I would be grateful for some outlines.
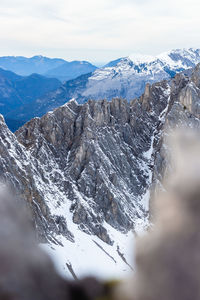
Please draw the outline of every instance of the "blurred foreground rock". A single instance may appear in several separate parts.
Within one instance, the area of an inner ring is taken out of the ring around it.
[[[164,184],[165,190],[157,197],[155,213],[156,217],[155,224],[152,231],[144,237],[138,241],[136,262],[137,260],[137,272],[134,281],[133,292],[135,296],[130,299],[139,300],[200,300],[200,194],[200,138],[199,133],[189,132],[187,130],[174,136],[173,143],[169,146],[172,150],[173,156],[171,163],[171,172],[169,178]]]
[[[48,255],[42,251],[35,241],[34,233],[31,222],[27,220],[28,212],[25,208],[25,203],[22,202],[10,196],[3,186],[1,186],[0,197],[0,282],[0,300],[42,300],[87,299],[89,300],[101,295],[103,292],[103,287],[94,278],[87,278],[81,281],[73,282],[68,282],[58,275]]]

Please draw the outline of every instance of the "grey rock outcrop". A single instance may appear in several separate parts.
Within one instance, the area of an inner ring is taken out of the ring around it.
[[[169,112],[166,116],[165,123],[164,122],[162,137],[158,146],[155,150],[155,156],[153,177],[152,186],[152,202],[154,202],[154,196],[161,187],[162,190],[162,181],[166,178],[173,168],[172,164],[170,162],[170,157],[169,155],[170,151],[169,146],[166,142],[168,135],[174,131],[174,129],[178,127],[183,128],[190,128],[199,129],[200,127],[199,111],[200,99],[200,89],[199,81],[200,75],[199,71],[200,67],[199,63],[193,70],[191,77],[188,77],[178,73],[172,82],[171,105]]]
[[[97,235],[106,242],[112,243],[102,224],[104,220],[119,231],[126,232],[134,227],[134,222],[139,216],[143,217],[146,213],[138,201],[148,187],[148,165],[146,170],[142,170],[148,160],[143,157],[143,152],[148,151],[151,145],[151,136],[155,127],[160,123],[159,116],[165,108],[168,102],[168,94],[162,94],[162,85],[166,87],[167,81],[149,88],[149,95],[145,95],[138,101],[134,101],[129,104],[125,99],[113,99],[110,103],[105,100],[99,101],[89,101],[83,105],[78,105],[74,100],[39,119],[33,119],[16,132],[17,139],[31,154],[36,160],[42,171],[44,178],[48,183],[53,181],[54,185],[63,190],[67,198],[71,200],[71,212],[73,212],[73,221],[78,224],[87,232]],[[79,202],[78,194],[82,196],[83,202]],[[56,165],[57,173],[53,172]]]
[[[180,73],[172,80],[161,82],[146,86],[144,94],[139,98],[129,102],[120,98],[114,98],[110,103],[106,100],[94,101],[90,100],[82,105],[78,104],[74,99],[40,118],[34,118],[18,130],[14,135],[9,131],[2,117],[0,129],[0,155],[1,165],[0,174],[1,180],[8,182],[12,188],[18,191],[18,197],[25,199],[31,209],[33,221],[39,240],[51,244],[51,248],[62,247],[67,249],[66,254],[70,256],[70,249],[76,249],[89,237],[91,242],[115,265],[122,260],[124,253],[122,249],[124,244],[123,237],[127,238],[131,231],[139,231],[147,225],[149,220],[149,186],[152,191],[152,198],[158,187],[162,187],[161,183],[164,176],[172,166],[168,162],[168,150],[165,145],[164,139],[166,134],[165,128],[172,130],[175,126],[186,125],[192,127],[199,127],[199,113],[198,109],[199,97],[199,66],[197,66],[190,77]],[[74,274],[73,266],[69,260],[66,265],[70,267],[70,272]],[[129,267],[130,261],[126,262],[126,256],[122,263]],[[84,246],[79,254],[83,252]]]

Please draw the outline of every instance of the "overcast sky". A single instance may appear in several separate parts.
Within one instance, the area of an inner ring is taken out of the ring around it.
[[[94,62],[106,62],[120,57],[127,56],[133,52],[138,52],[144,54],[156,54],[174,48],[182,48],[195,47],[200,48],[200,0],[0,0],[0,55],[17,55],[32,56],[38,54],[54,57],[61,57],[67,60],[88,60]]]

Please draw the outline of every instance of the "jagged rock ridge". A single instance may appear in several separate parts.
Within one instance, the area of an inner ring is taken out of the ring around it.
[[[96,102],[90,101],[81,106],[74,100],[52,112],[48,113],[40,119],[36,118],[26,124],[16,132],[16,136],[11,133],[2,121],[1,129],[2,147],[1,153],[2,164],[1,177],[11,182],[23,197],[29,200],[35,219],[37,230],[41,239],[59,244],[63,243],[62,239],[67,240],[70,245],[77,240],[77,236],[73,237],[75,229],[79,233],[79,229],[93,236],[95,242],[95,248],[108,248],[107,253],[112,252],[110,260],[115,267],[117,259],[121,261],[120,269],[126,265],[119,254],[123,254],[126,236],[130,236],[130,230],[139,228],[142,222],[146,224],[148,215],[148,208],[143,201],[143,196],[149,186],[151,171],[151,137],[156,126],[160,126],[161,121],[160,117],[165,109],[169,99],[169,87],[166,81],[152,87],[148,86],[143,97],[130,103],[122,99],[113,99],[110,103],[105,100]],[[115,239],[118,232],[123,243]],[[153,99],[148,102],[148,97],[153,94]]]
[[[105,100],[97,101],[89,101],[82,105],[73,100],[40,118],[34,118],[18,130],[15,135],[10,132],[2,119],[0,129],[1,147],[0,151],[1,167],[1,179],[10,182],[11,186],[19,190],[19,195],[28,201],[33,213],[36,229],[40,240],[49,244],[49,251],[58,253],[65,272],[70,272],[78,275],[83,274],[84,268],[90,271],[104,272],[109,269],[114,273],[130,269],[131,259],[126,250],[127,241],[132,235],[132,231],[139,231],[147,225],[149,212],[149,188],[153,182],[157,181],[156,176],[162,173],[162,160],[158,164],[158,156],[162,154],[162,140],[164,125],[169,123],[170,117],[175,122],[178,116],[182,116],[186,123],[190,120],[194,120],[199,125],[198,105],[199,79],[199,64],[190,78],[182,74],[177,75],[175,79],[146,86],[144,94],[138,99],[128,102],[123,99],[116,98],[109,102]]]

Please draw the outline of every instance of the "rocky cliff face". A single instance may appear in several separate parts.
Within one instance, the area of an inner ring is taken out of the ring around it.
[[[154,150],[155,156],[153,178],[151,191],[152,189],[152,203],[154,200],[154,196],[158,189],[162,188],[162,183],[163,179],[167,177],[170,172],[174,167],[169,163],[170,159],[169,155],[170,151],[167,141],[169,134],[173,132],[174,128],[190,128],[199,129],[200,125],[199,113],[200,97],[200,63],[193,69],[191,76],[187,77],[182,74],[177,74],[174,80],[172,80],[171,87],[170,108],[169,112],[166,116],[165,122],[163,128],[162,136],[158,145]]]
[[[97,234],[95,224],[100,224],[100,238],[103,219],[118,230],[126,232],[133,227],[133,223],[137,216],[144,213],[142,206],[138,205],[138,211],[136,211],[135,206],[147,187],[148,171],[146,164],[149,159],[142,154],[148,152],[151,145],[151,137],[153,130],[160,122],[159,117],[168,102],[168,94],[159,84],[146,91],[140,101],[134,101],[129,104],[125,99],[114,99],[110,102],[104,101],[88,101],[85,105],[80,105],[74,100],[39,119],[33,119],[15,133],[19,142],[25,146],[37,160],[40,165],[44,167],[46,174],[50,174],[57,166],[59,173],[51,175],[55,185],[62,185],[67,197],[73,201],[71,209],[74,213],[73,219],[76,223],[84,225],[85,230]],[[150,94],[154,93],[154,98],[152,102],[148,101]],[[83,200],[82,204],[77,199],[77,192]],[[90,204],[86,212],[85,204]],[[164,87],[168,83],[162,83]],[[157,112],[153,116],[152,111]],[[160,102],[158,107],[156,101]],[[106,239],[103,234],[102,239]]]
[[[81,105],[73,100],[40,118],[34,118],[18,130],[14,136],[9,130],[1,118],[0,139],[1,179],[9,182],[11,186],[17,190],[19,196],[27,200],[32,211],[33,219],[39,239],[47,244],[46,248],[52,253],[57,253],[60,260],[58,263],[64,271],[74,277],[84,274],[84,271],[116,275],[132,269],[132,256],[127,251],[128,240],[132,238],[134,232],[138,232],[148,226],[149,210],[149,187],[160,181],[167,165],[167,154],[163,140],[164,127],[180,119],[192,126],[198,126],[199,122],[198,107],[199,95],[199,66],[197,66],[190,78],[182,74],[177,75],[175,79],[146,86],[144,94],[139,98],[128,102],[123,99],[116,98],[109,102],[105,100],[97,101],[90,100],[86,103]]]

